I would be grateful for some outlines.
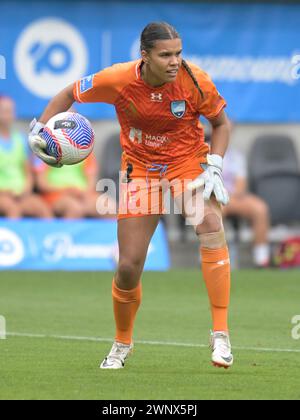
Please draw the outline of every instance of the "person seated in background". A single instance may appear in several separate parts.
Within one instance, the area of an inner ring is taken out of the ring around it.
[[[267,267],[270,263],[270,246],[268,241],[268,237],[270,222],[269,210],[267,204],[260,198],[248,192],[247,187],[247,167],[246,160],[243,154],[231,147],[230,146],[226,153],[223,163],[223,176],[225,185],[230,196],[230,201],[228,205],[223,208],[223,217],[235,216],[247,219],[252,225],[254,235],[253,258],[253,262],[256,267]]]
[[[48,204],[56,216],[68,219],[78,219],[88,217],[100,218],[107,217],[113,218],[116,214],[108,214],[104,215],[101,207],[103,202],[99,200],[100,194],[96,192],[96,187],[98,171],[98,164],[93,153],[87,159],[76,165],[65,165],[61,168],[57,169],[47,165],[37,158],[34,163],[36,178],[36,186],[43,198]],[[112,198],[107,197],[106,200],[110,200],[110,204],[106,203],[105,208],[107,207],[116,209],[116,205]]]
[[[10,218],[15,219],[25,216],[44,218],[52,218],[52,212],[39,196],[33,193],[33,176],[31,171],[30,158],[31,155],[28,148],[26,140],[22,133],[14,129],[13,125],[15,121],[15,104],[11,97],[5,96],[0,96],[0,215]]]

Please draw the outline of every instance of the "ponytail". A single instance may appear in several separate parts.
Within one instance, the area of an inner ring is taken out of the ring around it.
[[[204,98],[204,94],[202,90],[199,85],[197,80],[191,69],[185,60],[183,58],[182,63],[182,65],[192,79],[202,98],[203,100]]]

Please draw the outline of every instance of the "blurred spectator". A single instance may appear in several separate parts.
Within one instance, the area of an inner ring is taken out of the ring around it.
[[[102,204],[99,200],[99,193],[96,192],[97,174],[99,173],[98,166],[95,156],[92,153],[87,159],[80,163],[75,165],[66,165],[59,169],[48,166],[37,158],[35,162],[36,181],[37,187],[44,199],[52,209],[55,215],[67,219],[77,219],[87,217],[113,217],[116,215],[100,215],[98,211]],[[110,206],[115,206],[115,202],[111,202]],[[113,199],[107,199],[113,201]]]
[[[224,217],[235,216],[247,219],[252,225],[254,235],[253,260],[256,267],[267,267],[270,262],[270,246],[268,242],[268,236],[270,224],[269,210],[266,204],[263,200],[247,191],[247,166],[245,158],[242,153],[230,147],[226,153],[224,161],[223,174],[225,185],[230,195],[230,202],[227,206],[223,208],[223,213]]]
[[[10,218],[19,218],[23,216],[30,216],[44,218],[52,218],[51,211],[39,196],[33,193],[33,179],[30,162],[30,154],[28,149],[27,142],[23,134],[13,128],[15,117],[15,105],[13,100],[6,96],[0,96],[0,215]]]

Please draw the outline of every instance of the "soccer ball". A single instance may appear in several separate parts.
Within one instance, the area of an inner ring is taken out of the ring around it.
[[[55,157],[58,161],[64,165],[71,165],[79,163],[88,157],[92,151],[94,146],[94,131],[89,121],[80,114],[72,112],[63,112],[54,116],[47,122],[41,134],[47,144],[46,153],[51,156]]]

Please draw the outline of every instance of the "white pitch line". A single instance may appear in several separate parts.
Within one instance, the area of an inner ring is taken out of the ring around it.
[[[26,333],[10,332],[5,335],[13,337],[41,338],[47,338],[63,340],[87,341],[96,342],[105,342],[112,343],[113,339],[112,338],[90,337],[77,336],[55,335],[40,334]],[[139,340],[135,340],[135,343],[140,344],[147,345],[170,346],[180,347],[199,348],[206,348],[209,346],[204,344],[191,343],[173,342],[155,341]],[[300,349],[282,349],[274,348],[252,347],[234,346],[234,349],[239,350],[251,351],[260,352],[267,352],[290,353],[300,353]]]

